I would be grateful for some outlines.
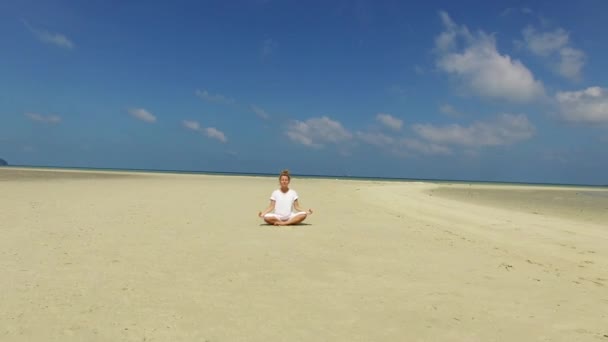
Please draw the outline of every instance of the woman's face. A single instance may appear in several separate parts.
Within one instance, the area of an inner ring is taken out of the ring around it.
[[[281,188],[287,188],[290,182],[290,180],[288,176],[283,175],[283,176],[280,177],[280,182]]]

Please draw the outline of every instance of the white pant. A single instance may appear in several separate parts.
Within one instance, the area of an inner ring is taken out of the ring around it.
[[[269,213],[264,215],[265,218],[269,218],[273,217],[278,219],[282,221],[287,221],[298,215],[302,215],[302,214],[306,215],[307,213],[303,211],[299,212],[293,212],[289,214],[285,215],[282,215],[274,213]]]

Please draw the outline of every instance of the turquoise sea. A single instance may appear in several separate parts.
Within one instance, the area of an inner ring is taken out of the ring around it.
[[[376,177],[343,175],[329,175],[301,174],[293,173],[292,176],[300,178],[324,179],[359,180],[367,181],[416,182],[425,182],[445,184],[477,184],[500,185],[519,185],[556,187],[554,186],[565,187],[587,187],[597,189],[608,189],[608,185],[576,184],[544,183],[508,182],[496,181],[474,180],[442,179],[411,178],[387,177]],[[41,166],[19,165],[11,165],[4,168],[54,169],[55,170],[73,170],[115,172],[131,172],[154,173],[185,174],[217,175],[232,176],[277,177],[278,173],[259,173],[237,172],[207,171],[178,170],[166,169],[162,170],[156,169],[131,169],[109,168],[72,167],[58,166]]]

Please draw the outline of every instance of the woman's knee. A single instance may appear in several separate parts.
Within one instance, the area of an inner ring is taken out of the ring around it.
[[[265,217],[263,218],[266,223],[270,224],[274,224],[277,220],[277,218],[273,217]]]

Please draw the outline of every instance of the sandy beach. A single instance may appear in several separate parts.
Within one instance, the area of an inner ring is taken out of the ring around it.
[[[268,205],[269,194],[278,186],[278,178],[237,176],[0,168],[0,341],[438,341],[608,341],[608,189],[603,188],[347,180],[294,178],[290,186],[299,192],[301,205],[316,211],[302,225],[290,227],[265,226],[256,214]]]

